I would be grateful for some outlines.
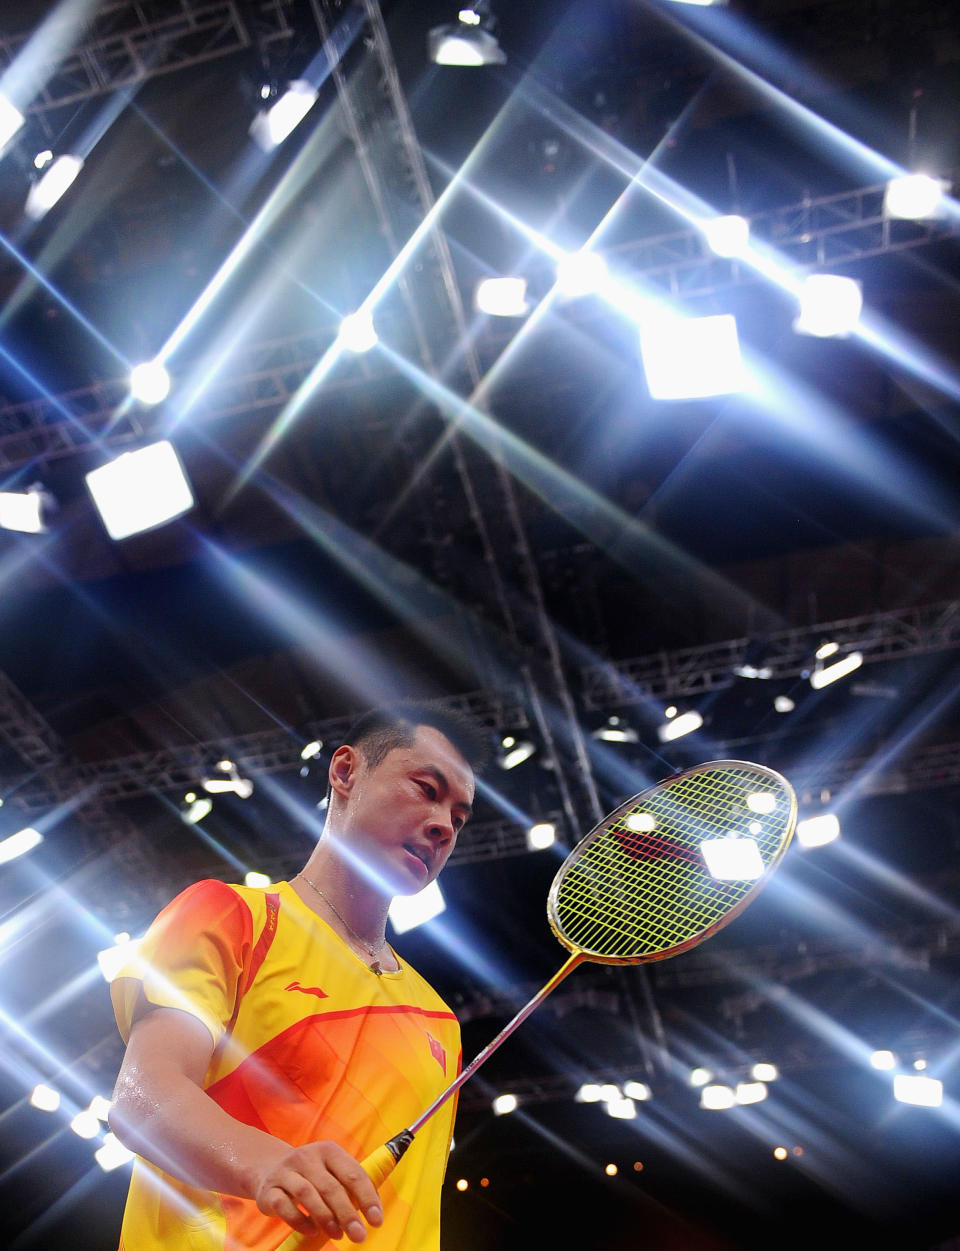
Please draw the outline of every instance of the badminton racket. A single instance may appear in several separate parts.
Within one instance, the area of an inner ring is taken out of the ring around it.
[[[739,761],[723,760],[702,764],[668,778],[621,804],[577,844],[557,871],[548,895],[547,914],[552,933],[571,954],[558,971],[412,1124],[366,1158],[362,1165],[377,1187],[390,1175],[416,1134],[539,1005],[581,962],[628,965],[664,960],[694,948],[728,924],[751,902],[781,860],[795,828],[797,807],[794,791],[784,777],[765,766]],[[321,1247],[326,1235],[292,1233],[278,1251]]]

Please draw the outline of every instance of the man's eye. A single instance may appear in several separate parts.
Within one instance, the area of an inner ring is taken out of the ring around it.
[[[425,782],[421,782],[420,785],[427,797],[432,801],[436,799],[437,793],[435,787],[429,783]]]

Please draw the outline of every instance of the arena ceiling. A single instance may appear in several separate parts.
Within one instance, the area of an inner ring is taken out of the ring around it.
[[[882,189],[896,168],[955,173],[960,40],[948,5],[752,0],[721,9],[616,0],[495,6],[506,64],[469,70],[431,65],[425,35],[456,14],[443,3],[199,0],[60,5],[8,0],[0,17],[0,89],[24,92],[25,125],[0,158],[0,458],[6,491],[41,483],[52,504],[45,534],[0,533],[0,834],[35,824],[44,844],[1,870],[3,1208],[10,1247],[110,1246],[118,1228],[125,1173],[100,1174],[87,1143],[26,1102],[35,1080],[58,1085],[70,1107],[109,1091],[120,1053],[95,955],[120,930],[138,933],[165,899],[195,877],[293,873],[315,836],[324,757],[304,765],[301,747],[319,737],[330,751],[351,713],[386,695],[441,696],[537,749],[519,768],[490,770],[482,806],[446,874],[447,914],[398,944],[459,1008],[469,1056],[560,963],[543,914],[556,851],[527,852],[525,825],[551,818],[566,847],[607,808],[672,769],[723,755],[759,760],[789,775],[808,814],[832,805],[843,823],[838,843],[790,856],[769,892],[709,948],[648,971],[582,970],[464,1092],[446,1202],[449,1248],[512,1248],[535,1238],[613,1247],[839,1245],[894,1231],[897,1246],[927,1248],[957,1233],[956,1003],[960,751],[956,203],[925,223],[886,217]],[[625,291],[694,314],[734,313],[752,384],[744,394],[669,402],[651,397],[631,301],[556,292],[556,260],[590,245]],[[83,480],[88,470],[159,437],[175,443],[196,499],[182,519],[117,544],[108,538]],[[859,279],[867,312],[861,331],[839,340],[797,334],[795,281],[820,270]],[[699,1062],[734,1080],[753,1059],[775,1062],[783,1074],[764,1104],[727,1113],[700,1110],[685,1073]],[[249,138],[261,88],[308,75],[320,86],[314,109],[280,149],[265,155]],[[875,1046],[927,1063],[947,1092],[938,1110],[898,1106],[866,1058]],[[80,177],[42,221],[23,216],[37,151],[84,153]],[[622,1124],[571,1098],[582,1080],[646,1080],[655,1097]],[[222,796],[200,824],[183,822],[184,798],[224,756],[255,784],[251,797]],[[695,220],[735,211],[748,218],[759,250],[752,263],[710,254]],[[473,306],[477,281],[507,274],[527,279],[527,313],[493,319]],[[169,399],[152,408],[128,400],[129,367],[160,354],[174,379]],[[826,639],[865,656],[852,678],[816,692],[808,678]],[[362,355],[338,347],[340,319],[371,300],[380,344]],[[666,704],[702,712],[703,729],[667,745],[656,735]],[[506,1088],[520,1096],[519,1113],[494,1118],[488,1099]],[[67,21],[57,58],[46,44],[53,12]],[[594,737],[613,715],[632,741]]]

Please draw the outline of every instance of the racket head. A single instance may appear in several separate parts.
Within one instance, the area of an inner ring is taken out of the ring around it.
[[[675,774],[624,802],[584,837],[564,860],[551,885],[547,906],[548,921],[557,939],[571,952],[589,961],[611,964],[631,964],[663,960],[694,947],[732,921],[762,889],[784,855],[796,825],[797,803],[793,788],[782,775],[764,766],[738,760],[717,760]]]

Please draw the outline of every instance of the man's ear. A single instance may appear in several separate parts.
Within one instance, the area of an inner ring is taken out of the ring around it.
[[[358,774],[360,759],[357,749],[348,744],[338,747],[331,759],[328,774],[331,791],[345,799],[352,790]]]

